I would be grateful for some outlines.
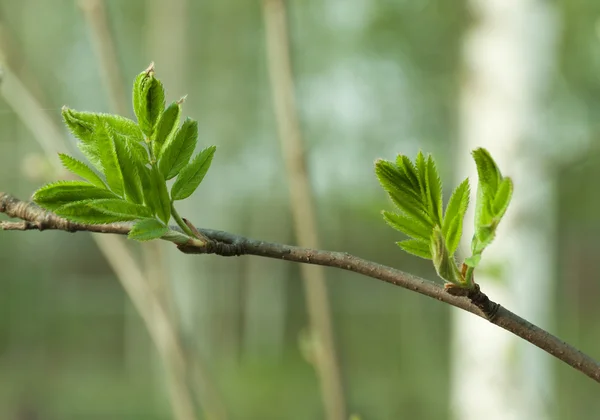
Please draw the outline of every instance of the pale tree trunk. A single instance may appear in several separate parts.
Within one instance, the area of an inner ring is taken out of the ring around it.
[[[478,147],[488,148],[504,175],[512,177],[515,185],[513,201],[500,225],[495,242],[484,252],[481,268],[476,269],[475,279],[489,297],[544,328],[552,329],[553,259],[555,252],[555,186],[544,168],[542,142],[539,135],[540,113],[554,55],[555,20],[547,2],[530,0],[470,0],[476,22],[467,35],[464,47],[465,70],[461,98],[459,168],[461,178],[469,176],[471,183],[471,211],[466,216],[463,250],[468,253],[473,232],[473,213],[477,175],[469,152]],[[551,418],[553,381],[549,358],[540,350],[479,318],[461,311],[454,311],[454,319],[451,404],[453,417],[462,420],[476,419],[497,420],[531,420]]]

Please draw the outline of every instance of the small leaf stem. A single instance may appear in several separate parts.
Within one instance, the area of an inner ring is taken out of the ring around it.
[[[171,206],[171,213],[177,224],[187,235],[193,238],[197,237],[196,236],[183,220],[176,210],[174,206],[174,203],[172,201]]]

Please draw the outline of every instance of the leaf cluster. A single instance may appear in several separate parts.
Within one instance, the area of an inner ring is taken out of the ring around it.
[[[479,260],[482,252],[493,240],[496,228],[507,208],[512,194],[512,181],[508,178],[503,178],[493,159],[485,149],[478,149],[472,153],[478,168],[479,181],[476,206],[475,229],[472,246],[473,255],[466,260],[462,270],[458,268],[455,256],[462,235],[463,221],[469,202],[469,182],[466,178],[453,192],[445,208],[443,208],[442,185],[434,159],[430,154],[426,158],[420,151],[414,161],[404,155],[398,155],[395,162],[379,159],[375,164],[376,176],[396,207],[396,212],[382,211],[384,220],[393,228],[407,235],[409,239],[397,242],[398,246],[407,252],[420,257],[432,260],[437,273],[444,280],[459,287],[466,288],[473,288],[472,270]]]
[[[188,197],[196,190],[204,178],[211,164],[216,148],[212,146],[205,148],[192,158],[198,139],[198,129],[197,122],[187,117],[180,126],[182,100],[176,101],[165,107],[165,93],[162,83],[155,77],[154,66],[150,66],[136,77],[133,88],[133,106],[137,122],[124,117],[110,114],[77,111],[66,107],[62,109],[63,120],[70,131],[78,139],[77,146],[90,165],[65,154],[59,154],[62,164],[70,171],[83,179],[79,181],[58,181],[44,186],[34,193],[33,200],[40,206],[72,221],[90,224],[136,221],[129,235],[130,238],[142,241],[163,237],[169,233],[168,223],[172,216],[178,221],[173,202]],[[169,190],[167,181],[175,179]],[[187,226],[183,230],[189,234]]]

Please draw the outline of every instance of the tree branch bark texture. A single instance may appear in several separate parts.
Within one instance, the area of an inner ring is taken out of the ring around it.
[[[301,263],[318,265],[350,271],[422,294],[483,318],[531,343],[596,381],[600,383],[600,364],[595,360],[574,347],[489,299],[481,292],[465,296],[460,296],[438,284],[404,272],[400,270],[342,252],[319,250],[257,240],[218,230],[197,228],[209,240],[202,245],[177,245],[180,251],[187,254],[213,254],[227,257],[234,256],[251,255]],[[21,221],[0,221],[0,230],[60,230],[70,232],[82,231],[126,235],[130,231],[131,225],[127,223],[118,223],[102,225],[89,225],[70,222],[40,208],[32,203],[20,200],[9,194],[0,192],[0,212]]]

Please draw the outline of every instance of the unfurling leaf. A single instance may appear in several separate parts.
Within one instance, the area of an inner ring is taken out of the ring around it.
[[[103,180],[90,168],[84,163],[70,156],[65,154],[59,153],[59,157],[64,167],[73,173],[88,181],[92,184],[97,187],[106,189],[106,186]]]
[[[511,200],[513,191],[513,184],[510,178],[506,177],[501,181],[491,206],[493,214],[495,218],[502,218],[506,211]]]
[[[97,148],[98,156],[105,178],[110,189],[118,195],[122,197],[124,190],[123,177],[117,154],[115,142],[117,136],[107,124],[100,120],[97,125],[94,135]]]
[[[134,111],[138,119],[138,123],[143,133],[149,138],[153,136],[159,119],[163,112],[165,107],[164,89],[161,82],[154,77],[154,67],[153,62],[146,70],[138,75],[134,81],[133,98]]]
[[[157,201],[156,214],[164,223],[168,223],[170,219],[171,213],[171,202],[167,188],[165,179],[164,178],[157,167],[155,165],[150,171],[152,187],[156,193]]]
[[[432,259],[432,256],[429,243],[422,240],[412,239],[401,241],[396,243],[400,248],[409,253],[422,258],[428,259]]]
[[[478,148],[471,153],[475,161],[480,185],[484,196],[489,199],[492,199],[496,192],[499,184],[502,179],[502,176],[496,164],[487,150],[483,148]]]
[[[158,220],[153,218],[151,219],[143,219],[135,223],[132,228],[128,235],[128,238],[140,241],[147,241],[160,238],[168,232],[170,229]]]
[[[427,201],[429,209],[429,214],[435,224],[441,227],[442,221],[442,186],[435,163],[431,155],[429,155],[426,164],[426,172],[424,177],[426,182]]]
[[[127,142],[124,138],[117,134],[115,134],[114,139],[115,148],[119,167],[123,178],[123,184],[125,196],[129,200],[138,204],[143,204],[143,198],[142,187],[139,175],[137,169],[139,162],[136,165],[136,159],[129,144],[133,143]]]
[[[375,171],[379,181],[382,186],[399,210],[406,215],[418,221],[431,229],[433,227],[433,223],[427,212],[427,206],[419,191],[414,190],[409,179],[391,162],[383,160],[378,160],[375,164]]]
[[[453,255],[458,247],[462,234],[462,227],[465,214],[468,207],[470,190],[468,179],[465,179],[453,192],[446,208],[442,228],[442,233],[445,239],[450,254]]]
[[[73,202],[94,199],[99,199],[118,198],[115,194],[104,188],[100,188],[84,181],[58,181],[44,186],[36,191],[32,197],[33,201],[41,207],[45,209],[53,211],[65,205]]]
[[[173,201],[187,198],[197,189],[210,167],[216,148],[215,146],[209,146],[203,150],[186,166],[180,172],[171,190],[171,197]]]
[[[437,226],[433,229],[433,234],[431,238],[430,248],[433,262],[436,271],[441,278],[451,283],[458,285],[464,285],[464,281],[453,257],[446,245],[441,229]]]
[[[178,175],[182,168],[188,164],[191,157],[196,146],[198,134],[198,127],[197,122],[187,117],[182,125],[177,131],[174,136],[171,136],[164,145],[160,154],[161,158],[159,162],[159,167],[164,177],[169,180]]]
[[[382,213],[386,223],[395,229],[413,238],[422,240],[428,243],[431,233],[431,228],[412,218],[404,215],[383,211]]]
[[[181,110],[181,106],[179,102],[173,102],[166,108],[158,122],[156,130],[156,134],[152,142],[152,148],[156,161],[161,160],[161,154],[164,144],[173,136],[179,125]]]
[[[91,200],[77,201],[66,204],[54,210],[54,213],[69,220],[90,224],[98,224],[128,221],[144,218],[151,217],[149,209],[145,207],[131,203],[121,199],[89,199]]]

